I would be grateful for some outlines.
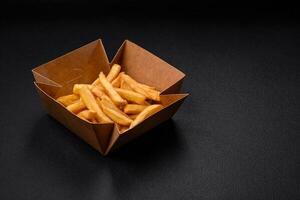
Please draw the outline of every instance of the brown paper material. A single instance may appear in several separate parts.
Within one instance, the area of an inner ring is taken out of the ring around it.
[[[49,114],[102,154],[105,155],[120,146],[128,142],[170,118],[174,115],[188,94],[172,94],[179,93],[185,74],[172,66],[139,46],[127,40],[122,45],[115,56],[110,65],[108,60],[101,40],[96,40],[84,46],[42,65],[37,67],[32,70],[35,79],[34,83],[44,106]],[[72,93],[72,88],[75,83],[91,83],[97,78],[100,71],[103,71],[106,75],[109,71],[110,67],[113,63],[119,63],[122,67],[122,71],[128,74],[138,81],[155,87],[162,92],[161,99],[161,103],[165,108],[151,116],[136,126],[121,134],[118,129],[114,124],[96,124],[90,123],[81,119],[69,111],[55,100],[57,97]]]

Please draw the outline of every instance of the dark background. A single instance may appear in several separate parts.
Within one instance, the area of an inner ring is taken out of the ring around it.
[[[34,0],[23,2],[6,0],[1,2],[0,57],[0,196],[0,200],[65,199],[79,200],[88,199],[280,199],[300,199],[300,162],[299,107],[300,25],[297,17],[299,8],[286,1],[275,4],[267,1],[221,2],[213,1],[197,4],[190,0],[176,2],[170,1],[123,1],[117,0],[104,2],[96,1],[46,0],[40,1]],[[173,118],[107,157],[103,157],[46,114],[33,87],[31,69],[98,38],[102,38],[110,60],[124,39],[129,39],[147,49],[187,74],[182,90],[191,94]]]

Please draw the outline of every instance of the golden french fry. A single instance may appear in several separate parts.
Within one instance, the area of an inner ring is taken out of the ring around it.
[[[79,91],[83,84],[74,84],[73,89],[73,93],[75,94],[79,94]]]
[[[102,100],[104,104],[108,107],[117,111],[117,112],[121,112],[123,113],[111,100],[107,95],[103,96],[102,99],[98,98],[96,98],[97,105],[98,104],[101,108],[102,104],[101,106],[101,102]]]
[[[125,100],[118,94],[110,83],[106,78],[104,74],[101,72],[99,76],[99,79],[106,92],[113,102],[118,106],[122,106],[127,104],[126,100]]]
[[[79,100],[79,96],[75,94],[70,94],[72,95],[68,95],[62,96],[58,98],[57,97],[57,101],[65,106],[71,105],[72,104],[76,101]]]
[[[103,86],[102,86],[100,81],[98,77],[91,85],[92,86],[97,86],[101,91],[105,91],[104,90]]]
[[[104,97],[100,102],[102,101],[102,105],[103,104],[108,107],[114,110],[122,115],[123,115],[128,118],[128,116],[113,103],[109,98],[110,97],[105,97],[104,95]],[[99,101],[99,98],[98,99]],[[101,103],[100,104],[101,106]]]
[[[93,85],[94,86],[99,84],[100,82],[99,78],[95,79],[95,81],[90,85]]]
[[[120,72],[118,76],[111,82],[112,86],[115,87],[119,88],[120,86],[121,81],[122,77],[122,74],[124,74],[124,72]]]
[[[145,100],[144,105],[148,105],[147,106],[152,104],[147,101],[146,102]]]
[[[110,97],[104,96],[104,98],[100,101],[99,97],[98,99],[97,97],[97,103],[101,106],[103,105],[117,112],[124,117],[128,119],[130,119],[128,115],[126,114],[115,105],[109,98]]]
[[[105,103],[104,102],[106,101],[102,100],[101,99],[100,104],[102,108],[104,113],[108,116],[115,122],[118,124],[126,126],[129,126],[131,124],[132,120],[128,117],[127,116],[122,114],[116,110],[112,108],[109,104]]]
[[[160,92],[156,90],[144,88],[144,92],[145,90],[146,92],[149,96],[148,95],[149,99],[156,101],[160,101]]]
[[[67,106],[66,109],[70,111],[71,112],[75,113],[75,114],[81,111],[86,108],[86,105],[80,100],[78,100],[78,101],[72,104]]]
[[[84,110],[80,112],[76,115],[79,117],[85,120],[92,122],[96,120],[96,115],[97,115],[95,111],[88,110]]]
[[[117,64],[114,64],[111,69],[109,73],[106,78],[109,82],[112,82],[118,75],[121,69],[121,66]]]
[[[127,82],[122,79],[120,83],[120,87],[121,89],[125,89],[128,90],[133,91],[133,90],[129,85]]]
[[[128,115],[130,119],[131,118],[133,121],[138,115],[139,114],[134,114],[132,115]]]
[[[149,86],[145,84],[139,83],[139,86],[144,89],[150,89],[155,90],[155,87]]]
[[[145,105],[131,104],[127,104],[124,108],[124,112],[127,114],[137,114],[143,111],[147,106]]]
[[[73,93],[79,95],[79,92],[83,85],[84,86],[88,86],[88,87],[90,90],[92,86],[89,84],[74,84],[73,89]]]
[[[101,123],[111,123],[112,121],[106,116],[98,105],[95,98],[89,89],[88,86],[84,85],[80,88],[79,93],[81,98],[84,103],[88,109],[96,112],[97,114],[97,120]]]
[[[137,82],[129,76],[125,74],[123,74],[122,77],[124,81],[128,83],[131,88],[135,91],[143,95],[148,98],[156,101],[160,101],[160,92],[152,89],[146,88],[145,87],[143,88],[139,85],[141,84]]]
[[[101,99],[104,99],[108,101],[112,104],[117,108],[110,98],[96,86],[92,86],[92,89],[91,90],[94,95],[97,96],[96,101],[99,106],[101,105],[99,103]]]
[[[128,90],[117,88],[115,88],[116,92],[123,98],[129,101],[139,104],[144,104],[146,99],[146,97],[136,92]]]
[[[103,95],[106,95],[100,88],[98,85],[92,85],[90,89],[93,94],[98,97],[102,98]]]
[[[155,105],[151,105],[145,108],[133,121],[130,126],[130,128],[134,127],[135,126],[150,116],[157,112],[163,108],[163,106],[159,104],[153,104]]]

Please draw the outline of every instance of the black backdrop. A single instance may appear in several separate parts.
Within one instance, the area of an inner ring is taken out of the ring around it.
[[[0,114],[0,199],[73,199],[258,199],[300,199],[300,167],[299,104],[300,27],[296,17],[298,8],[286,2],[282,2],[275,5],[268,2],[201,2],[200,6],[188,0],[177,3],[170,1],[128,1],[52,1],[48,0],[19,2],[15,0],[3,2],[1,7],[0,52]],[[180,69],[187,74],[182,90],[191,94],[173,119],[168,121],[107,157],[103,157],[46,114],[41,105],[32,83],[33,79],[30,70],[34,67],[98,38],[102,38],[110,59],[124,40],[129,39],[147,49]]]

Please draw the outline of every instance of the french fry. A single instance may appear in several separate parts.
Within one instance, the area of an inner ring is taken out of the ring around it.
[[[130,119],[128,115],[126,114],[115,105],[109,98],[110,97],[104,96],[104,98],[100,101],[99,97],[98,99],[97,97],[97,103],[101,106],[103,105],[111,109],[112,109],[117,112],[124,117]]]
[[[150,89],[155,90],[155,87],[149,86],[145,84],[139,83],[138,84],[139,86],[144,89]]]
[[[105,101],[103,100],[100,101],[101,108],[102,108],[104,113],[108,116],[115,122],[118,124],[125,126],[129,126],[131,124],[132,120],[128,117],[127,116],[122,114],[116,110],[112,108],[109,104],[105,103]]]
[[[103,101],[106,106],[117,111],[117,112],[121,112],[123,113],[111,100],[106,94],[105,96],[104,96],[100,99],[101,98],[96,98],[97,105],[98,104],[101,108],[101,101]]]
[[[125,100],[118,94],[110,83],[106,78],[104,74],[103,73],[102,71],[99,76],[99,79],[106,92],[114,103],[118,106],[122,106],[127,104],[126,100]]]
[[[98,77],[91,85],[95,86],[96,85],[100,84],[100,81]]]
[[[110,102],[114,106],[118,109],[109,97],[96,86],[92,86],[92,89],[91,90],[94,95],[97,96],[96,101],[99,106],[101,106],[99,103],[101,99],[104,99]]]
[[[89,89],[88,86],[84,85],[80,88],[79,93],[81,98],[88,109],[96,112],[97,114],[97,120],[101,123],[111,123],[112,121],[106,116],[98,105],[95,98]]]
[[[68,95],[62,96],[58,98],[57,97],[57,101],[65,106],[68,106],[72,104],[76,101],[79,100],[79,96],[75,94],[72,94]]]
[[[115,88],[116,92],[123,98],[129,101],[139,104],[144,104],[146,99],[146,97],[136,92],[123,89],[117,88]]]
[[[128,115],[133,121],[138,115],[139,114],[135,114],[131,115]]]
[[[148,98],[155,101],[160,101],[160,92],[156,90],[151,89],[147,88],[149,89],[145,88],[143,88],[146,93],[148,94]]]
[[[100,81],[98,77],[91,85],[92,86],[97,86],[101,91],[105,91],[104,90],[103,86],[102,86]]]
[[[98,85],[92,85],[90,89],[93,94],[98,97],[102,98],[102,96],[106,95],[100,88]]]
[[[107,97],[104,96],[104,97],[100,102],[102,101],[102,105],[103,104],[108,107],[114,110],[122,115],[123,115],[128,118],[129,118],[126,114],[115,105],[109,98],[110,97],[105,96]],[[99,98],[98,99],[99,101]],[[100,104],[101,106],[101,103]]]
[[[160,92],[152,89],[146,88],[145,87],[143,88],[139,85],[141,84],[137,82],[129,76],[125,74],[123,74],[122,77],[124,81],[126,81],[133,90],[143,95],[152,100],[159,101],[160,101]]]
[[[119,74],[111,83],[113,87],[119,88],[120,86],[122,74],[124,74],[124,72],[120,72]]]
[[[88,86],[88,87],[90,90],[92,86],[89,84],[74,84],[73,89],[73,93],[79,95],[79,92],[83,85],[84,86]]]
[[[81,101],[83,100],[78,100],[78,101],[74,103],[67,106],[66,109],[73,113],[77,114],[79,112],[85,109],[86,107],[86,105]]]
[[[137,114],[143,111],[147,106],[145,105],[131,104],[127,104],[124,108],[124,112],[127,114]]]
[[[133,90],[129,85],[127,82],[122,79],[120,82],[120,87],[121,89],[125,89],[128,90],[133,91]]]
[[[109,73],[106,78],[109,82],[112,82],[118,75],[121,69],[121,66],[117,64],[114,64],[111,69]]]
[[[91,122],[96,121],[96,117],[97,113],[94,111],[88,110],[84,110],[80,112],[76,115],[79,117],[83,119]]]
[[[147,100],[146,102],[145,100],[144,105],[148,105],[146,106],[151,105]]]
[[[163,108],[163,106],[159,104],[154,104],[152,105],[151,105],[144,109],[133,121],[130,126],[130,128],[134,127],[135,126],[150,116],[157,112]]]

